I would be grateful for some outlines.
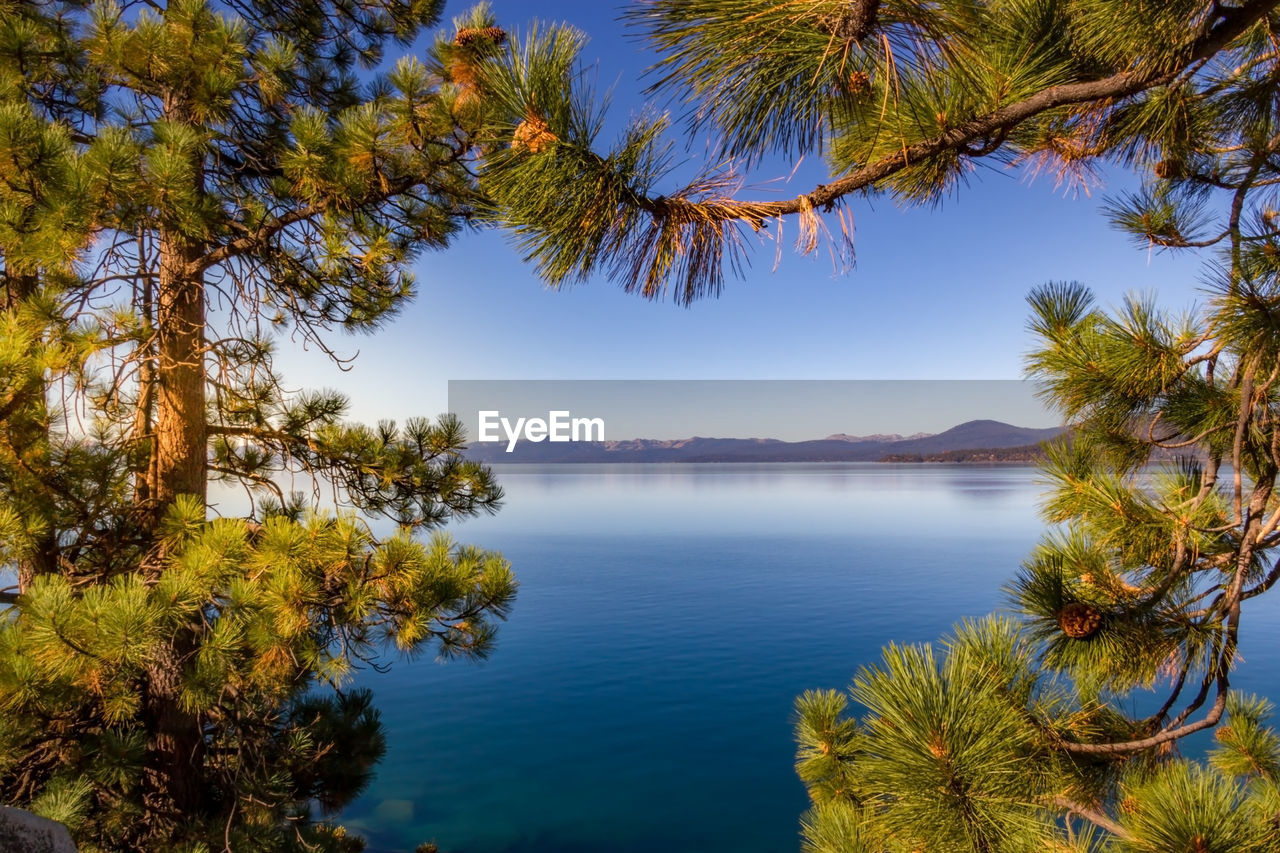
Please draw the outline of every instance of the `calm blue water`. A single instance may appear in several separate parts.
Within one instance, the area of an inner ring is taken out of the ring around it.
[[[509,497],[498,516],[453,526],[456,538],[505,552],[520,578],[521,592],[492,659],[481,664],[416,661],[361,680],[374,689],[389,733],[389,752],[371,789],[342,816],[345,825],[366,835],[374,852],[411,851],[419,841],[436,840],[445,853],[576,853],[580,851],[795,853],[806,796],[792,769],[791,703],[805,688],[844,688],[859,665],[876,659],[884,642],[932,641],[963,617],[983,615],[1003,605],[1000,589],[1039,537],[1037,473],[1031,468],[856,464],[794,465],[511,466],[497,469]],[[1234,682],[1280,699],[1280,602],[1260,600],[1244,626],[1242,667]]]

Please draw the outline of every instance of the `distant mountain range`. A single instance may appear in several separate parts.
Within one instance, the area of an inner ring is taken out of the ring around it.
[[[541,442],[519,441],[512,452],[506,452],[507,442],[471,443],[465,456],[488,463],[616,463],[707,462],[837,462],[860,461],[931,461],[960,452],[956,461],[982,461],[1001,458],[1021,462],[1039,443],[1060,435],[1064,428],[1030,429],[991,420],[974,420],[936,434],[854,436],[841,433],[817,440],[790,442],[766,438],[731,439],[698,437],[676,440],[641,439],[593,442]],[[968,454],[964,452],[1016,450],[1013,454]]]
[[[889,434],[876,434],[861,436],[840,433],[827,436],[824,440],[829,441],[864,442],[869,441],[890,442],[931,437],[932,433],[919,432],[911,435]]]

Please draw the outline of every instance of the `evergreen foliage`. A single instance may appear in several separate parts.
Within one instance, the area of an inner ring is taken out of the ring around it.
[[[1277,228],[1277,73],[1273,42],[1260,31],[1241,40],[1239,64],[1204,63],[1174,86],[1134,99],[1091,131],[1091,144],[1147,172],[1140,191],[1109,201],[1111,219],[1147,247],[1215,252],[1207,304],[1176,315],[1159,308],[1151,297],[1131,296],[1112,311],[1101,310],[1083,285],[1053,282],[1032,292],[1028,372],[1073,430],[1046,450],[1044,518],[1053,525],[1008,588],[1017,617],[964,625],[938,651],[929,646],[886,649],[883,662],[860,671],[849,693],[859,708],[850,716],[840,693],[808,693],[798,701],[799,770],[815,802],[804,829],[808,850],[900,850],[1259,851],[1280,849],[1280,738],[1270,724],[1272,704],[1232,689],[1242,627],[1255,601],[1280,581],[1280,506],[1274,493],[1280,468],[1280,423],[1277,419],[1277,311],[1280,307],[1280,232]],[[1218,743],[1203,761],[1181,757],[1185,737],[1213,730]]]
[[[0,799],[67,823],[83,850],[357,850],[363,845],[327,819],[363,789],[386,746],[370,693],[345,687],[357,666],[380,666],[386,654],[484,657],[515,595],[515,581],[501,556],[455,542],[435,530],[452,517],[494,511],[502,495],[488,470],[463,459],[464,435],[453,417],[368,426],[350,423],[340,392],[291,390],[273,368],[273,350],[282,333],[331,351],[330,333],[374,331],[415,291],[409,265],[426,250],[440,247],[473,215],[479,192],[468,161],[476,157],[475,109],[468,113],[461,89],[410,58],[377,73],[388,46],[408,46],[441,12],[440,0],[348,4],[312,0],[144,3],[0,2],[0,569],[16,574],[17,585],[0,591]],[[245,518],[208,517],[208,483],[244,487],[252,506]],[[290,491],[297,478],[315,485],[313,498]],[[375,536],[377,517],[395,532]]]
[[[781,244],[787,218],[795,219],[797,249],[810,253],[827,237],[838,260],[853,262],[853,227],[847,204],[862,195],[886,195],[902,204],[933,204],[958,190],[983,160],[1049,171],[1062,181],[1087,182],[1100,159],[1114,156],[1145,169],[1176,170],[1207,151],[1223,123],[1229,127],[1259,105],[1274,71],[1272,36],[1278,22],[1275,0],[1144,2],[1135,0],[882,0],[636,0],[623,15],[658,53],[651,94],[675,106],[693,138],[708,140],[717,157],[685,181],[688,166],[671,155],[668,114],[636,114],[611,146],[599,140],[604,107],[578,69],[582,38],[567,28],[543,29],[507,41],[477,77],[496,111],[494,138],[481,175],[488,219],[514,231],[526,256],[553,285],[604,274],[647,298],[669,294],[683,304],[720,292],[727,278],[749,263],[751,244],[769,237]],[[742,190],[744,171],[773,156],[825,158],[831,179],[794,199],[753,198]],[[1217,106],[1188,108],[1200,92]],[[535,127],[537,145],[520,142]]]

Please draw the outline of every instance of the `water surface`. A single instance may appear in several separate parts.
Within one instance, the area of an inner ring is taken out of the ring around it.
[[[875,660],[884,642],[931,642],[962,618],[985,615],[1003,604],[1001,589],[1039,538],[1037,472],[1029,467],[873,464],[510,466],[496,469],[509,497],[499,515],[452,526],[457,539],[504,551],[520,579],[521,591],[492,658],[481,664],[419,660],[360,680],[374,689],[389,735],[389,752],[367,794],[346,811],[342,822],[368,836],[372,853],[410,852],[419,841],[436,840],[445,853],[573,853],[577,851],[795,853],[805,793],[794,773],[791,716],[794,698],[806,688],[845,688],[857,666]],[[1245,663],[1235,683],[1280,696],[1280,636],[1274,603],[1261,600],[1244,628]]]

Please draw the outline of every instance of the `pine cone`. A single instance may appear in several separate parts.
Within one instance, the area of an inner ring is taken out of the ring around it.
[[[1176,179],[1182,177],[1184,173],[1183,165],[1180,161],[1173,158],[1167,158],[1160,161],[1155,165],[1154,170],[1157,177],[1164,180]]]
[[[1060,627],[1066,635],[1074,639],[1086,639],[1094,635],[1101,626],[1102,616],[1097,609],[1087,603],[1073,602],[1064,606],[1057,614],[1057,621]]]
[[[512,143],[512,149],[522,149],[534,154],[539,153],[559,140],[550,130],[546,122],[539,116],[531,114],[517,126],[513,134]]]
[[[501,28],[494,26],[480,28],[462,28],[457,31],[454,41],[455,45],[464,47],[477,42],[487,42],[493,45],[501,45],[505,43],[507,35]]]
[[[819,19],[818,24],[820,30],[840,39],[861,42],[874,30],[878,22],[878,12],[882,0],[851,0],[839,13],[824,15]]]
[[[855,96],[859,96],[867,93],[870,89],[870,75],[862,71],[853,71],[848,76],[846,82],[846,90],[848,94]]]

